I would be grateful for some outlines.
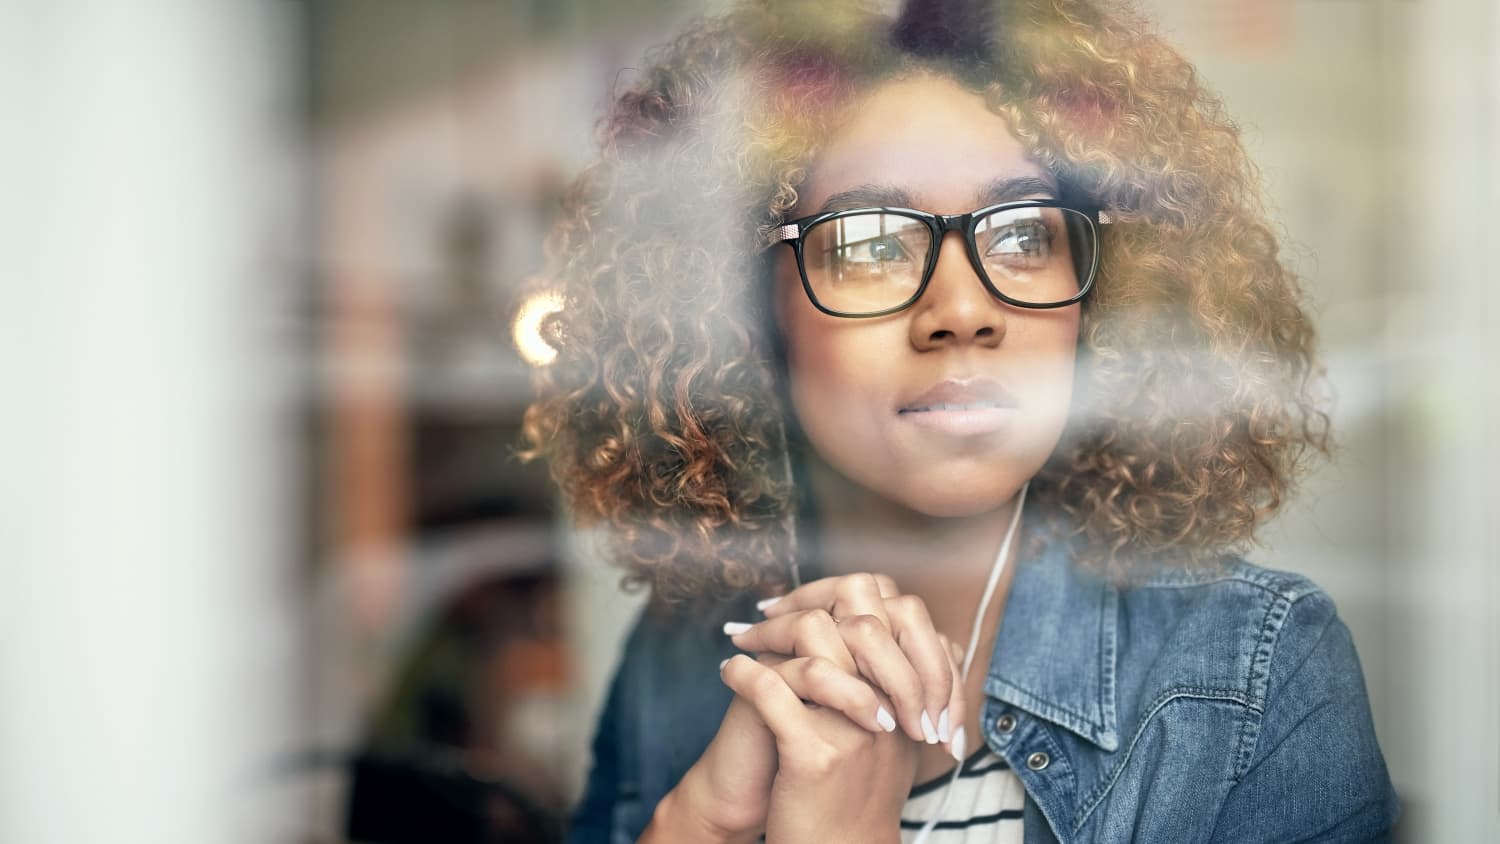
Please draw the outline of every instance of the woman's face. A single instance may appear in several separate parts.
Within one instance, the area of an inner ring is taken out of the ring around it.
[[[847,480],[905,508],[931,516],[953,517],[979,514],[1003,505],[1038,471],[1057,444],[1069,410],[1080,306],[1040,310],[1013,307],[990,295],[968,260],[960,234],[945,235],[931,281],[919,301],[902,312],[870,320],[833,317],[816,310],[803,291],[792,250],[782,247],[776,261],[776,313],[787,346],[791,400],[802,429],[824,462]],[[817,213],[831,200],[858,205],[901,205],[939,214],[962,214],[999,201],[1056,197],[1056,180],[1027,155],[1002,118],[987,109],[981,98],[943,77],[925,74],[884,83],[853,111],[853,119],[834,134],[813,166],[790,219]]]

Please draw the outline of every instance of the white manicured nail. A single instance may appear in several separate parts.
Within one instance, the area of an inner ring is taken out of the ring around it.
[[[753,625],[748,623],[736,622],[726,622],[723,626],[723,630],[724,634],[732,636],[745,632]]]
[[[897,727],[897,723],[889,711],[881,704],[877,709],[876,717],[879,724],[885,731],[890,732],[894,731]]]
[[[927,744],[935,744],[939,742],[939,738],[935,730],[932,720],[927,712],[923,711],[921,716],[920,723],[923,734]]]
[[[722,660],[719,664],[719,671],[722,673],[723,670],[728,661],[733,657]]]
[[[966,730],[964,726],[960,726],[954,733],[950,748],[952,755],[958,762],[962,763],[965,759],[966,745]]]
[[[757,609],[763,612],[764,610],[781,600],[781,596],[775,596],[758,601],[756,604]]]
[[[945,708],[941,713],[938,720],[937,731],[941,742],[949,742],[951,739],[950,729],[949,708]]]

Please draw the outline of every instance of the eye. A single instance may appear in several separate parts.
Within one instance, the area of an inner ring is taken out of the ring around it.
[[[909,256],[898,237],[891,235],[883,235],[843,245],[840,250],[840,259],[853,263],[889,263],[909,260]]]
[[[1045,262],[1050,255],[1051,232],[1041,220],[1027,220],[1002,225],[989,230],[985,253],[986,259],[1008,264],[1032,266]]]

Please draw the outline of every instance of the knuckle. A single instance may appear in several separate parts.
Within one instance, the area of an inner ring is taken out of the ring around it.
[[[846,579],[849,590],[853,593],[863,595],[872,593],[878,593],[878,584],[873,574],[865,572],[851,575]]]
[[[840,755],[833,749],[825,746],[805,754],[801,767],[809,773],[821,779],[831,776],[838,771]]]
[[[892,599],[888,599],[888,603],[894,604],[894,614],[898,614],[908,622],[917,623],[926,621],[930,623],[925,603],[919,596],[907,594],[898,596]]]
[[[785,682],[777,671],[761,671],[748,681],[747,685],[752,697],[757,700],[765,700],[776,693],[779,686],[785,686]]]
[[[914,601],[918,600],[915,595],[903,594],[886,599],[886,606],[888,613],[895,614],[905,614],[911,611],[911,606]]]
[[[825,686],[834,680],[834,675],[840,672],[833,662],[824,657],[818,656],[813,656],[806,659],[802,667],[803,678],[809,685],[817,687]]]
[[[800,772],[820,778],[831,777],[847,770],[847,753],[831,741],[820,740],[806,743],[796,752],[795,766]]]
[[[756,656],[756,662],[765,667],[775,670],[779,670],[782,665],[788,661],[788,657],[784,655],[770,652],[766,652]]]
[[[925,623],[930,627],[930,615],[925,603],[920,597],[913,596],[910,611],[912,617]]]
[[[798,619],[796,623],[799,632],[821,630],[833,625],[834,621],[832,616],[826,609],[816,608],[803,613]]]
[[[852,635],[865,638],[886,633],[885,624],[876,616],[872,614],[860,614],[844,620],[840,626]]]
[[[872,576],[881,595],[895,596],[901,594],[894,579],[889,575],[881,573],[875,573]]]

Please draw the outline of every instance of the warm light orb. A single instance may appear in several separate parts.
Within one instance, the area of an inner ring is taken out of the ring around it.
[[[513,340],[522,358],[531,366],[544,366],[550,364],[559,353],[543,339],[540,332],[542,321],[548,316],[564,309],[564,300],[561,294],[549,290],[530,295],[519,308],[513,324]]]

